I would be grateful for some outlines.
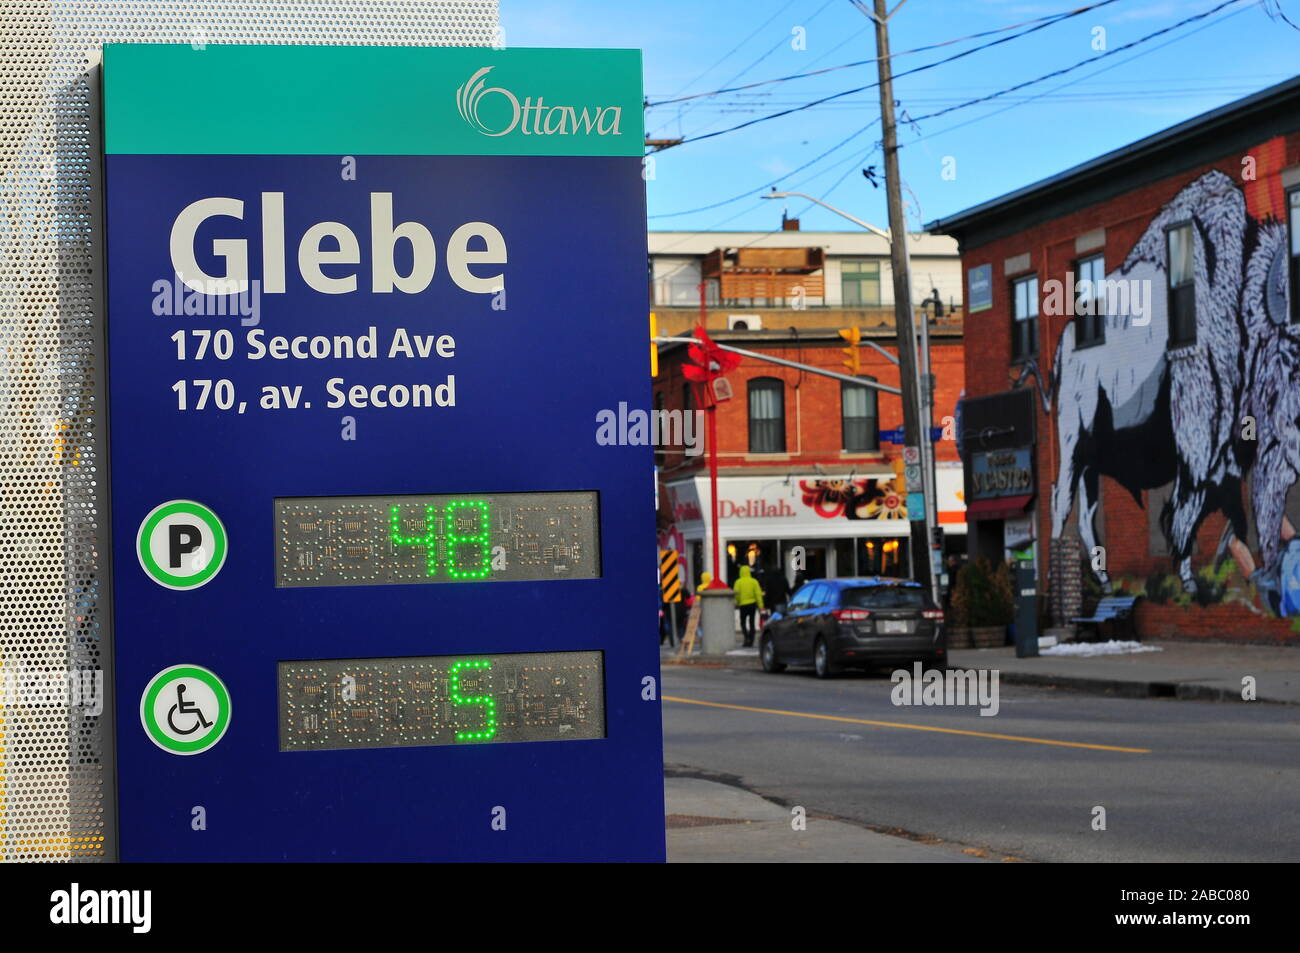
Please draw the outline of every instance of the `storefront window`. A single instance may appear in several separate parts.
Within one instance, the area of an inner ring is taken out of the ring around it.
[[[834,543],[836,562],[835,573],[836,577],[851,577],[856,575],[855,550],[854,541],[850,539],[838,539]]]
[[[910,578],[910,559],[909,554],[910,540],[905,537],[872,537],[864,539],[859,539],[857,548],[858,560],[857,576],[887,576]]]

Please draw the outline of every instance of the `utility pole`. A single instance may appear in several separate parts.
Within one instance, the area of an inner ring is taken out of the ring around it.
[[[918,381],[916,361],[916,344],[911,299],[910,257],[907,245],[908,233],[901,192],[888,31],[886,0],[874,0],[874,17],[877,48],[884,170],[887,194],[892,266],[905,445],[920,448],[922,462],[928,459],[929,421],[922,421],[918,404]],[[910,519],[911,559],[914,578],[934,592],[930,558],[929,516],[935,502],[925,494],[926,521]]]

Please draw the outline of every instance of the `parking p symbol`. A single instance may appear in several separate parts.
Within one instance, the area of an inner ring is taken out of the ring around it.
[[[200,528],[192,524],[170,524],[168,528],[169,536],[169,568],[174,570],[182,568],[182,557],[193,552],[201,547],[203,538]]]
[[[195,589],[209,582],[222,568],[227,554],[227,539],[223,524],[211,509],[194,501],[172,500],[153,509],[141,523],[137,536],[137,554],[142,568],[153,581],[164,587],[177,590]]]

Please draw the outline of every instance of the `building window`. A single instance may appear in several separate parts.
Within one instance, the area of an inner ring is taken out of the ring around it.
[[[1166,232],[1168,270],[1168,346],[1175,347],[1193,344],[1196,340],[1195,289],[1194,272],[1194,252],[1192,226],[1189,222],[1171,228]]]
[[[876,261],[842,261],[840,266],[842,301],[843,306],[877,306],[881,303],[880,274],[880,263]]]
[[[1024,360],[1037,354],[1038,282],[1037,275],[1015,280],[1012,284],[1013,319],[1012,324],[1012,361]]]
[[[1105,339],[1105,297],[1101,282],[1105,279],[1104,256],[1098,255],[1076,262],[1075,343],[1076,348],[1103,344]]]
[[[1289,238],[1290,316],[1291,323],[1300,323],[1300,189],[1294,189],[1288,193],[1289,218],[1288,223]]]
[[[782,453],[786,451],[784,401],[784,381],[772,378],[754,378],[748,382],[749,445],[750,453]]]
[[[878,433],[877,393],[875,389],[841,382],[842,427],[843,449],[848,452],[870,452],[879,450]],[[863,375],[863,379],[875,381],[874,377]]]
[[[701,270],[699,260],[677,260],[660,257],[651,259],[652,300],[657,306],[697,306],[700,299]]]

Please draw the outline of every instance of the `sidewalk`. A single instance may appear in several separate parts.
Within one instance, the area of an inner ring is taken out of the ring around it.
[[[1254,676],[1256,701],[1300,705],[1300,647],[1244,645],[1240,644],[1150,640],[1141,645],[1160,650],[1090,657],[1040,655],[1036,658],[1016,659],[1013,646],[990,649],[958,649],[950,652],[949,666],[962,669],[998,669],[1001,682],[1054,687],[1131,698],[1161,697],[1242,703],[1242,678]],[[664,652],[661,663],[751,669],[760,668],[756,650],[750,653],[682,658]]]
[[[991,649],[961,649],[950,651],[951,668],[996,668],[1005,683],[1051,686],[1128,697],[1152,697],[1241,702],[1244,676],[1254,676],[1256,701],[1300,705],[1300,648],[1289,647],[1151,640],[1141,644],[1159,651],[1089,657],[1051,656],[1017,659],[1013,646]]]
[[[804,831],[793,830],[791,810],[739,788],[709,780],[670,776],[665,779],[667,854],[670,863],[852,862],[885,863],[962,863],[1002,859],[991,855],[965,853],[958,845],[926,844],[869,830],[846,822],[808,816]]]

